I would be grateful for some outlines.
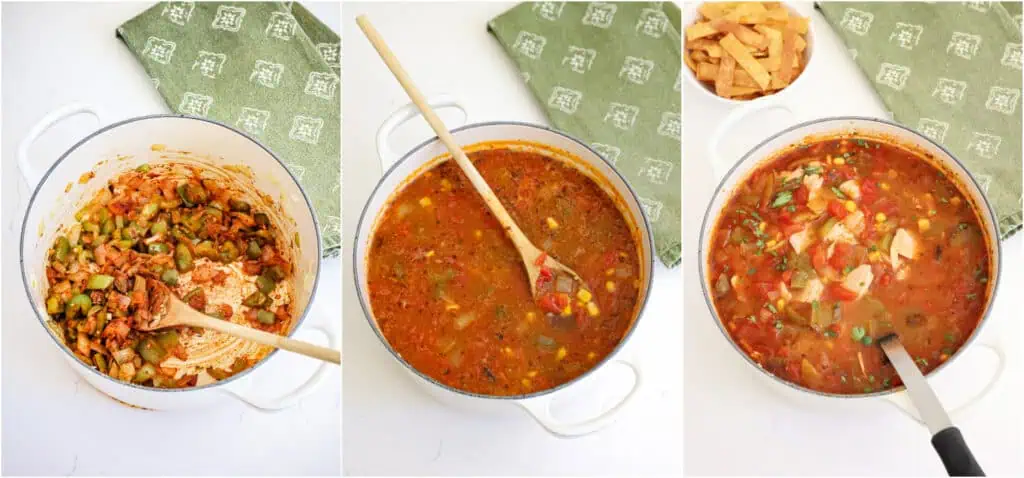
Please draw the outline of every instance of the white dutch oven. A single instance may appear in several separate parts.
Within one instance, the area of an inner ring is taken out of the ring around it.
[[[297,181],[278,158],[255,140],[232,128],[206,119],[172,115],[159,115],[134,118],[102,127],[73,146],[49,167],[30,161],[27,150],[43,132],[62,120],[80,113],[92,114],[102,124],[101,116],[94,108],[83,105],[70,105],[51,112],[34,126],[20,145],[18,155],[19,168],[33,193],[24,218],[20,246],[22,274],[26,292],[40,323],[75,371],[102,392],[125,403],[148,409],[175,409],[201,407],[235,398],[257,409],[269,411],[289,407],[314,390],[322,380],[330,365],[324,363],[300,386],[273,399],[260,398],[263,394],[251,389],[252,373],[277,354],[276,349],[251,368],[228,379],[204,386],[182,389],[160,389],[140,386],[115,380],[80,361],[64,345],[48,324],[50,320],[44,306],[47,288],[45,261],[60,225],[73,223],[76,211],[113,177],[144,162],[161,163],[163,152],[152,150],[154,144],[165,145],[170,150],[192,152],[178,159],[212,166],[228,164],[249,166],[254,174],[254,186],[279,202],[284,217],[291,219],[285,228],[299,235],[300,248],[295,253],[293,283],[296,319],[292,334],[304,323],[319,280],[321,243],[318,226],[309,202]],[[302,327],[326,336],[331,347],[340,347],[335,325],[325,320],[323,324]],[[90,170],[97,176],[83,184],[78,183],[79,177]]]
[[[830,394],[809,389],[784,380],[764,370],[733,342],[715,308],[709,294],[713,281],[707,270],[713,228],[737,185],[746,179],[753,170],[789,146],[799,143],[806,138],[854,132],[893,139],[930,154],[939,167],[955,177],[978,210],[981,223],[992,243],[990,259],[991,274],[989,298],[981,320],[969,339],[952,357],[928,374],[928,379],[944,373],[962,356],[987,349],[998,359],[985,386],[968,400],[948,408],[955,415],[981,400],[1001,378],[1005,363],[1005,353],[997,333],[982,334],[998,287],[1001,268],[1001,254],[997,224],[994,214],[982,190],[962,164],[944,148],[930,139],[906,127],[880,119],[861,117],[840,117],[819,119],[798,124],[764,140],[733,164],[718,153],[719,147],[737,125],[753,115],[769,109],[780,109],[796,115],[777,99],[735,110],[726,117],[710,138],[708,151],[717,178],[721,181],[709,204],[701,227],[699,247],[699,269],[704,296],[709,309],[724,337],[747,364],[758,371],[770,388],[802,405],[818,405],[826,408],[884,400],[895,405],[909,416],[920,423],[920,418],[902,387],[867,394],[853,395]]]
[[[384,173],[364,207],[356,231],[353,265],[359,300],[371,326],[383,345],[400,364],[435,398],[449,405],[488,414],[499,414],[519,407],[528,413],[551,434],[561,437],[573,437],[589,434],[609,425],[634,396],[641,385],[641,370],[632,358],[626,358],[623,349],[640,319],[649,292],[653,267],[653,241],[647,220],[637,197],[631,188],[609,163],[585,144],[564,134],[537,125],[509,122],[478,123],[451,129],[455,140],[462,146],[505,141],[518,141],[546,145],[568,153],[597,171],[614,191],[621,198],[640,233],[642,275],[638,316],[613,353],[581,377],[555,388],[531,394],[508,397],[490,396],[465,392],[440,383],[410,366],[386,341],[373,318],[367,284],[367,259],[377,217],[386,207],[391,196],[405,184],[410,175],[420,173],[448,151],[437,138],[424,142],[398,159],[387,147],[387,141],[397,127],[418,115],[416,108],[410,104],[396,111],[382,125],[377,136],[377,146]],[[551,412],[551,403],[567,390],[585,381],[601,379],[593,373],[616,364],[624,365],[631,371],[634,378],[630,389],[618,403],[597,416],[577,422],[559,421]],[[428,101],[434,109],[455,108],[466,118],[465,109],[451,98],[439,97]]]

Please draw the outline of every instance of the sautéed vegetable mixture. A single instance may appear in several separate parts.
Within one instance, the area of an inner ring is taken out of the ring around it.
[[[614,202],[597,184],[574,168],[536,153],[503,149],[491,149],[468,154],[471,160],[530,240],[578,273],[586,285],[575,291],[571,278],[541,275],[538,290],[544,292],[536,302],[532,296],[529,281],[516,248],[454,161],[448,160],[420,175],[399,192],[378,220],[368,259],[368,285],[373,314],[385,338],[397,353],[414,368],[444,384],[465,391],[490,395],[518,395],[549,389],[580,376],[613,351],[631,325],[638,307],[640,268],[634,231]]]
[[[925,374],[953,355],[972,333],[986,308],[990,267],[988,241],[973,204],[963,195],[955,183],[925,159],[902,147],[868,138],[836,138],[795,147],[752,173],[737,189],[715,226],[708,265],[714,304],[727,331],[744,352],[773,375],[811,389],[840,394],[868,393],[901,385],[898,376],[874,342],[894,331]]]
[[[265,355],[265,348],[258,354],[235,358],[233,363],[201,368],[187,367],[190,344],[209,331],[175,328],[152,332],[137,331],[137,326],[149,323],[166,302],[167,294],[174,293],[194,308],[209,315],[278,334],[286,333],[291,320],[290,297],[284,280],[292,274],[292,264],[280,253],[282,245],[267,214],[260,212],[219,180],[204,176],[195,166],[144,165],[118,175],[75,215],[76,223],[66,227],[53,243],[46,271],[49,288],[45,309],[62,331],[65,343],[79,359],[114,378],[137,384],[163,388],[187,387],[223,379],[248,368]]]

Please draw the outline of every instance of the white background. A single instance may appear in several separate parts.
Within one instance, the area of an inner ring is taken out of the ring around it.
[[[260,413],[235,402],[209,410],[166,412],[145,411],[126,407],[97,392],[72,371],[32,313],[21,281],[17,248],[24,211],[31,192],[19,176],[14,154],[19,142],[34,122],[52,109],[78,100],[102,107],[111,122],[135,116],[169,112],[136,59],[115,36],[115,28],[146,8],[150,3],[58,4],[3,4],[3,120],[2,131],[3,331],[2,354],[3,474],[86,475],[233,475],[338,475],[340,471],[340,372],[332,372],[319,390],[292,409],[273,414]],[[253,373],[261,390],[274,397],[311,373],[313,362],[281,351],[272,362]],[[46,134],[31,152],[40,166],[52,160],[95,128],[90,117],[78,117]],[[310,314],[338,313],[339,260],[325,262],[319,292]],[[337,3],[307,5],[323,21],[338,32],[339,10]]]
[[[632,407],[625,409],[615,424],[590,436],[573,440],[555,439],[546,433],[525,414],[513,409],[508,416],[493,416],[446,407],[428,396],[384,348],[368,324],[356,297],[350,265],[344,267],[344,402],[343,433],[345,474],[428,475],[502,474],[509,475],[628,475],[647,474],[678,475],[682,470],[681,339],[681,275],[678,268],[669,271],[659,264],[650,301],[628,348],[640,353],[647,382]],[[343,195],[345,250],[350,251],[356,225],[364,204],[381,173],[374,145],[376,130],[387,115],[409,101],[353,21],[358,14],[367,14],[425,95],[447,93],[457,96],[469,109],[470,121],[513,120],[547,124],[542,112],[499,43],[485,30],[488,21],[509,8],[511,4],[487,3],[435,4],[411,3],[402,5],[345,3],[343,10],[344,67]],[[557,410],[599,408],[621,383],[617,374],[598,375],[601,386],[565,400]],[[432,136],[421,119],[415,126],[401,130],[391,146],[402,152]]]
[[[927,431],[885,402],[871,403],[855,408],[802,405],[784,398],[765,386],[766,379],[739,358],[715,324],[702,296],[696,258],[700,224],[717,181],[709,166],[706,139],[728,111],[688,83],[684,90],[684,180],[685,362],[685,463],[687,475],[892,475],[897,476],[944,475],[944,470],[931,447]],[[1021,378],[1024,373],[1021,348],[1022,233],[1018,234],[1003,244],[1003,274],[1001,289],[984,334],[999,334],[1010,347],[1004,378],[986,399],[965,414],[952,416],[988,475],[1022,475],[1022,448]],[[788,101],[803,120],[838,115],[888,116],[869,84],[821,15],[815,11],[811,17],[818,36],[812,75],[802,79],[800,89],[791,91]],[[979,380],[986,378],[984,354],[961,357],[931,382],[948,408],[980,389]],[[740,125],[731,136],[725,152],[735,158],[762,140],[797,121],[783,113],[762,115]],[[809,5],[803,5],[805,14],[811,12]]]

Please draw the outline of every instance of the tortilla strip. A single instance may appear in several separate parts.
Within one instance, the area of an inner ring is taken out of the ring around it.
[[[726,96],[726,91],[732,88],[732,84],[736,65],[736,61],[732,56],[726,55],[722,58],[718,69],[718,73],[715,82],[716,93],[722,96]]]
[[[765,35],[769,40],[768,55],[766,69],[770,72],[776,72],[780,69],[782,48],[782,32],[762,25],[756,25],[754,29]]]
[[[743,24],[749,24],[762,23],[766,20],[768,11],[762,4],[755,2],[749,2],[741,4],[725,16],[727,20]]]
[[[745,26],[730,21],[719,19],[711,22],[711,26],[717,31],[734,35],[739,41],[746,45],[753,46],[759,48],[767,48],[768,44],[767,40],[764,36]]]
[[[760,87],[763,90],[767,90],[771,79],[770,75],[760,63],[752,56],[746,50],[737,38],[732,33],[728,34],[719,41],[725,51],[734,58],[741,68],[747,71]]]
[[[710,36],[718,33],[718,30],[714,28],[710,22],[699,22],[686,27],[686,35],[687,41],[690,41]]]
[[[719,2],[705,2],[698,8],[698,12],[706,19],[713,20],[725,16],[731,6],[727,3]]]
[[[787,22],[789,18],[789,11],[785,7],[781,7],[775,8],[769,8],[766,16],[766,20],[773,20],[781,22]]]
[[[733,98],[742,96],[753,95],[761,93],[760,89],[756,87],[749,87],[730,86],[722,90],[721,95],[727,97]]]
[[[783,49],[781,59],[781,66],[778,73],[780,79],[786,83],[790,83],[792,79],[794,65],[793,64],[796,58],[795,41],[798,32],[790,28],[786,28],[783,33]]]
[[[698,70],[698,64],[688,55],[684,55],[684,61],[686,64],[691,70],[692,71],[697,72]]]
[[[715,82],[718,74],[719,66],[711,63],[700,63],[696,65],[696,69],[695,73],[699,81]]]
[[[691,42],[687,42],[687,48],[691,50],[702,50],[712,57],[720,58],[722,54],[721,48],[717,41],[706,39],[699,39]]]

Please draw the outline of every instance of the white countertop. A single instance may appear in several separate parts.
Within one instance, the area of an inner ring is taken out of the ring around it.
[[[555,439],[546,433],[523,412],[502,418],[451,408],[432,399],[387,352],[369,326],[357,300],[349,262],[344,268],[344,397],[343,428],[344,470],[346,474],[421,475],[595,475],[680,474],[682,467],[682,406],[680,341],[682,333],[680,290],[683,286],[679,269],[667,270],[659,264],[649,304],[628,348],[641,353],[646,381],[633,406],[623,411],[617,422],[593,435],[573,440]],[[346,251],[350,251],[356,224],[364,204],[381,173],[374,145],[376,130],[387,115],[409,101],[353,21],[358,14],[367,14],[425,94],[455,94],[469,108],[470,121],[515,120],[546,124],[545,117],[499,44],[486,30],[486,22],[513,5],[494,3],[371,4],[345,3],[343,10],[344,66],[343,198]],[[392,146],[403,151],[431,136],[423,121],[400,131]],[[591,396],[575,393],[557,408],[578,407],[588,409],[601,406],[606,390],[598,390]],[[611,375],[607,383],[620,384]]]
[[[685,349],[685,469],[687,475],[879,475],[912,476],[945,474],[932,448],[928,432],[886,403],[869,403],[860,408],[803,407],[764,387],[765,379],[737,356],[715,325],[702,296],[697,269],[698,234],[705,210],[717,182],[706,161],[706,139],[727,111],[688,83],[684,90],[684,193]],[[1024,306],[1019,292],[1024,288],[1021,271],[1023,234],[1019,234],[1003,243],[1004,267],[1001,288],[984,334],[1001,334],[1010,347],[1003,379],[988,397],[963,414],[953,416],[981,465],[990,476],[1024,475],[1022,437],[1022,375],[1020,311]],[[820,14],[815,12],[812,19],[818,34],[814,61],[818,64],[797,95],[790,96],[789,101],[804,119],[843,115],[888,117],[871,87]],[[985,353],[973,358],[967,354],[930,382],[948,407],[979,390],[979,379],[984,379]],[[737,126],[729,152],[740,153],[795,122],[783,113],[767,114]]]
[[[168,412],[144,411],[126,407],[97,392],[75,374],[41,328],[28,303],[21,280],[17,247],[24,211],[31,192],[20,178],[15,159],[16,147],[33,123],[52,109],[77,100],[94,104],[106,111],[108,122],[141,115],[168,112],[140,65],[114,34],[116,27],[147,7],[149,3],[23,3],[3,4],[3,99],[2,200],[3,262],[2,359],[3,473],[19,475],[264,475],[340,475],[340,374],[335,368],[320,388],[293,408],[273,414],[259,413],[237,402],[209,410]],[[313,362],[281,351],[272,362],[253,373],[260,390],[272,397],[311,373]],[[95,128],[90,119],[78,117],[46,134],[32,152],[40,163],[55,157]],[[335,314],[340,307],[339,289],[339,260],[325,261],[319,293],[310,314]],[[326,24],[339,31],[338,3],[308,4]]]

